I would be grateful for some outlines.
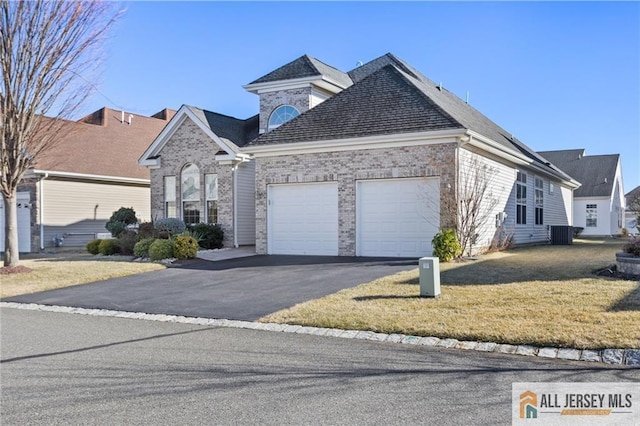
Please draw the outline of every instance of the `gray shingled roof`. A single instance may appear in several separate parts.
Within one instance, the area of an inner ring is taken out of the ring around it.
[[[446,113],[409,80],[406,75],[391,65],[387,65],[322,103],[272,131],[263,134],[248,145],[260,145],[351,138],[386,134],[409,133],[431,130],[462,129],[463,126]]]
[[[270,82],[287,80],[306,77],[321,76],[326,76],[343,87],[349,87],[352,83],[351,78],[345,73],[318,60],[307,55],[304,55],[291,62],[282,66],[250,83],[251,84],[265,83]]]
[[[635,205],[636,204],[640,205],[640,186],[638,186],[626,194],[625,195],[626,202],[627,206],[630,210],[635,211],[634,209]]]
[[[236,146],[241,147],[257,137],[259,132],[259,114],[244,120],[205,110],[191,106],[186,106],[190,110],[218,136],[232,141]]]
[[[619,160],[619,154],[586,156],[584,149],[575,149],[571,150],[545,151],[537,152],[542,156],[583,185],[574,192],[574,197],[578,198],[583,197],[606,197],[611,196],[612,192]]]
[[[352,70],[348,74],[355,84],[276,129],[261,136],[248,145],[260,145],[338,139],[376,135],[450,129],[469,129],[491,139],[507,148],[516,150],[546,168],[553,174],[563,179],[569,178],[563,171],[555,168],[523,143],[455,95],[431,81],[414,68],[392,54],[388,53]]]

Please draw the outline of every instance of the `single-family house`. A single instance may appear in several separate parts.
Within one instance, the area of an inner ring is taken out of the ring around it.
[[[538,152],[540,155],[582,184],[574,193],[573,223],[574,227],[584,228],[581,235],[590,236],[608,236],[621,234],[624,225],[625,211],[625,203],[620,158],[619,154],[603,155],[586,155],[585,149],[548,151]]]
[[[32,168],[28,170],[19,186],[17,195],[19,247],[19,252],[32,252],[62,244],[66,246],[80,246],[95,238],[97,234],[106,233],[105,225],[112,213],[121,207],[133,207],[140,220],[151,221],[149,178],[148,169],[137,164],[137,159],[161,131],[176,111],[165,109],[150,117],[106,108],[102,108],[80,119],[63,123],[64,136],[49,150],[42,154]],[[0,202],[0,251],[4,251],[4,211]]]
[[[640,186],[638,186],[625,195],[626,204],[625,217],[625,226],[629,233],[635,234],[640,233],[640,229],[637,228],[640,227],[640,223],[638,220],[640,213]]]
[[[413,257],[432,254],[431,240],[440,228],[455,226],[458,203],[464,203],[475,182],[486,182],[480,201],[482,214],[473,238],[475,247],[488,247],[498,238],[508,238],[517,244],[548,241],[550,225],[572,225],[572,192],[580,184],[461,99],[392,54],[386,54],[346,73],[305,55],[243,86],[259,97],[259,114],[248,119],[238,119],[184,105],[138,161],[151,169],[152,215],[183,218],[186,222],[217,222],[225,229],[225,245],[255,244],[257,253]]]

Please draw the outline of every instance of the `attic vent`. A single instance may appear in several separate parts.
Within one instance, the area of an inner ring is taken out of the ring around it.
[[[363,64],[363,62],[361,61],[357,61],[356,66],[357,67],[361,67]]]

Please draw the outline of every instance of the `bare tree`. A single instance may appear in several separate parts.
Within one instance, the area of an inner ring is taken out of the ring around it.
[[[70,116],[87,97],[93,86],[89,79],[95,72],[100,61],[99,49],[107,32],[119,15],[113,3],[94,1],[20,1],[0,0],[0,121],[0,192],[4,198],[5,214],[5,243],[4,266],[18,266],[19,261],[16,196],[18,185],[27,170],[35,164],[39,156],[58,143],[64,121],[59,118]]]
[[[492,184],[497,173],[496,169],[480,161],[477,157],[473,157],[467,164],[461,165],[456,186],[455,203],[457,209],[456,220],[457,218],[456,233],[463,251],[470,257],[473,253],[473,249],[484,228],[493,225],[494,210],[499,200],[492,194]]]

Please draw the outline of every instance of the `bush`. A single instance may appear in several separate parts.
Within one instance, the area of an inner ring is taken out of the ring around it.
[[[224,235],[223,231],[219,224],[208,224],[200,223],[189,227],[190,232],[194,235],[191,236],[198,236],[197,239],[201,248],[206,249],[215,249],[222,248]]]
[[[166,233],[170,236],[180,234],[185,231],[186,227],[185,223],[182,220],[174,218],[163,218],[165,219],[160,219],[155,222],[154,226],[157,231]]]
[[[99,253],[103,255],[111,255],[118,254],[120,251],[119,241],[116,239],[105,239],[100,241],[99,248]]]
[[[630,241],[623,246],[622,249],[625,253],[627,253],[631,254],[636,257],[640,257],[640,237],[638,238],[631,237]]]
[[[574,238],[578,238],[580,236],[584,229],[583,227],[573,227],[573,236]]]
[[[149,251],[149,258],[152,260],[161,260],[171,258],[173,257],[173,241],[164,239],[157,239],[150,244]]]
[[[156,239],[154,238],[144,238],[136,243],[134,247],[133,252],[134,256],[139,257],[149,257],[149,249],[151,245]]]
[[[184,235],[180,235],[175,238],[174,247],[174,256],[178,259],[190,259],[195,258],[199,247],[198,242],[193,237]]]
[[[114,237],[118,237],[120,234],[126,230],[128,225],[134,224],[138,222],[135,212],[133,208],[129,208],[121,207],[120,209],[114,212],[107,223],[106,222],[105,228],[111,232]]]
[[[151,238],[155,238],[156,236],[154,225],[152,222],[143,222],[139,224],[138,231],[138,236],[140,240],[145,239]]]
[[[138,238],[137,233],[133,231],[124,231],[118,236],[118,240],[120,249],[120,254],[127,255],[129,256],[134,254],[134,249],[136,242],[137,244]]]
[[[457,237],[455,231],[451,229],[445,229],[437,233],[432,241],[433,251],[433,255],[438,257],[441,262],[448,262],[460,255],[462,250]]]
[[[98,239],[96,239],[91,241],[86,245],[87,251],[91,254],[95,255],[99,254],[99,246],[102,240]]]

